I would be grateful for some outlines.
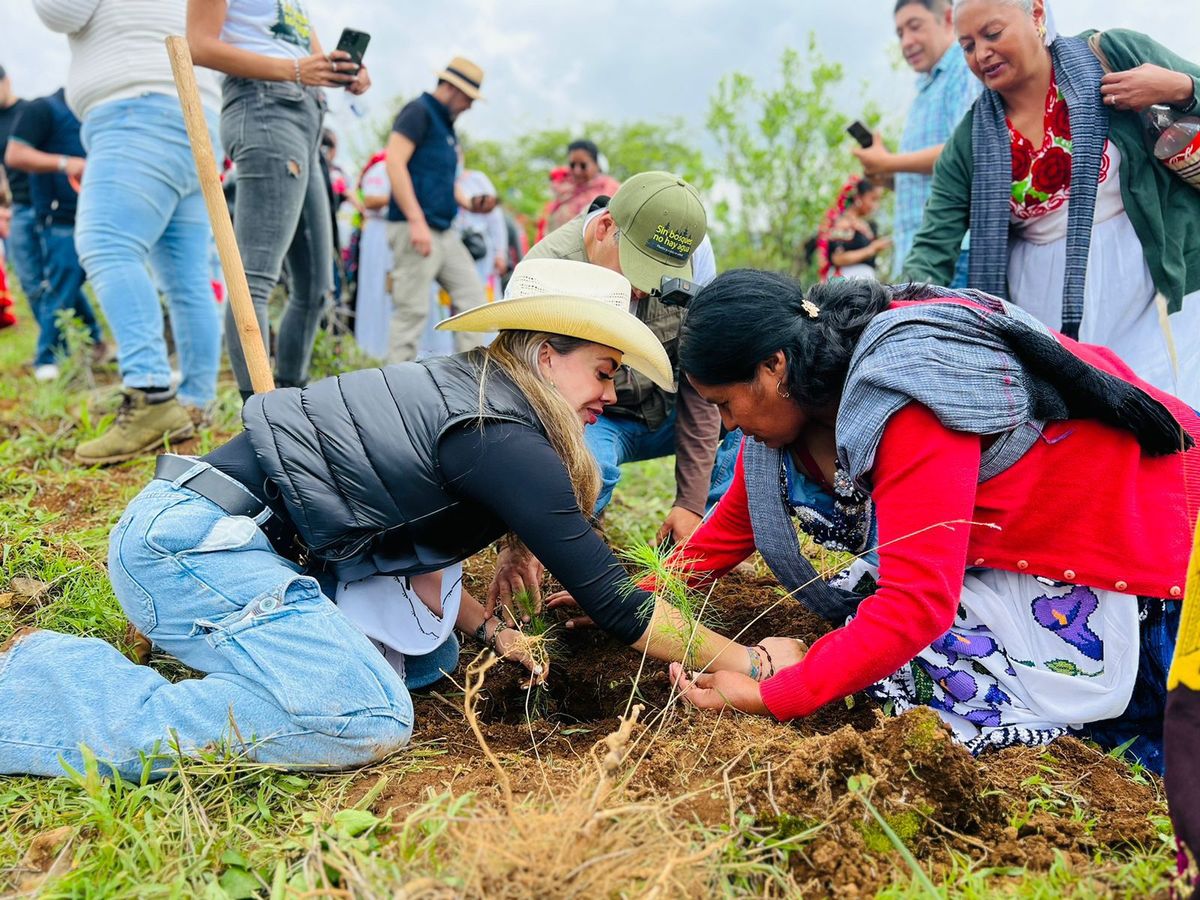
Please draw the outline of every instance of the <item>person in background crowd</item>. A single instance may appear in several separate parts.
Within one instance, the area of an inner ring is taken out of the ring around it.
[[[559,166],[550,170],[548,174],[549,189],[552,198],[546,205],[536,222],[534,243],[540,242],[549,232],[549,217],[550,213],[560,201],[564,200],[572,191],[572,182],[570,170],[567,166]]]
[[[486,300],[472,260],[453,224],[460,206],[484,212],[484,200],[465,197],[456,188],[458,157],[455,121],[480,98],[483,71],[471,61],[457,56],[438,75],[434,92],[426,92],[402,108],[395,119],[386,149],[391,195],[389,207],[389,243],[393,252],[392,283],[393,314],[388,362],[397,363],[414,360],[429,316],[431,286],[435,280],[449,293],[454,310],[460,312],[481,305]],[[480,344],[478,335],[455,334],[455,346],[462,352]]]
[[[665,172],[643,172],[628,179],[611,199],[598,198],[590,209],[531,248],[525,259],[562,259],[584,261],[624,274],[633,285],[631,311],[653,331],[666,348],[679,387],[673,392],[633,372],[620,371],[616,377],[616,403],[585,430],[585,441],[599,465],[602,482],[594,507],[595,515],[603,513],[621,477],[621,463],[674,455],[676,490],[672,506],[658,531],[657,540],[682,543],[688,539],[701,520],[709,498],[715,450],[721,433],[718,411],[701,400],[679,369],[677,350],[680,328],[687,312],[681,307],[660,302],[663,279],[682,278],[700,282],[712,278],[714,266],[710,246],[701,271],[700,251],[706,246],[707,216],[697,190],[677,175]],[[535,591],[540,579],[537,561],[505,550],[499,561],[491,595],[503,598],[522,587]]]
[[[526,216],[504,209],[504,214],[507,237],[508,256],[505,270],[501,278],[501,293],[506,289],[516,264],[520,262],[529,250],[529,243],[527,235],[528,220]]]
[[[891,246],[890,238],[876,236],[876,226],[871,217],[877,211],[882,198],[883,189],[866,179],[852,176],[843,187],[834,206],[826,215],[827,224],[819,234],[817,245],[820,256],[820,275],[822,282],[836,277],[853,278],[876,278],[876,255]]]
[[[67,348],[58,323],[59,311],[69,310],[85,326],[93,342],[96,356],[103,355],[104,347],[100,328],[83,290],[86,276],[77,256],[75,244],[75,225],[78,191],[85,169],[85,153],[80,137],[80,123],[66,103],[64,88],[53,94],[33,100],[23,108],[14,124],[5,153],[5,168],[29,173],[30,195],[42,254],[44,287],[33,310],[40,329],[34,363],[34,377],[40,381],[54,380],[60,375],[56,357]]]
[[[472,199],[483,196],[484,201],[474,204],[480,209],[490,203],[491,211],[483,212],[461,207],[456,222],[456,227],[463,233],[472,231],[482,236],[484,254],[479,258],[474,260],[477,273],[485,289],[491,281],[493,300],[500,297],[500,277],[508,270],[508,233],[503,208],[499,206],[496,188],[486,174],[477,170],[464,169],[458,180],[457,191]]]
[[[6,265],[5,243],[11,234],[12,210],[12,196],[4,166],[0,165],[0,329],[14,326],[17,320],[12,310],[14,304],[9,287]]]
[[[1010,299],[1051,327],[1084,342],[1110,347],[1144,380],[1200,407],[1200,219],[1200,194],[1155,159],[1137,111],[1156,103],[1194,110],[1200,69],[1141,33],[1117,28],[1098,35],[1098,47],[1114,71],[1107,75],[1088,41],[1095,31],[1077,37],[1057,36],[1042,0],[960,0],[954,11],[959,43],[968,64],[985,88],[970,117],[958,126],[938,161],[923,224],[904,266],[907,277],[941,284],[951,278],[963,235],[971,228],[970,286]]]
[[[76,459],[85,465],[120,463],[189,436],[215,400],[221,348],[221,313],[210,288],[209,247],[211,233],[169,60],[163,48],[164,37],[184,30],[187,0],[35,0],[34,7],[46,27],[69,36],[71,67],[66,88],[67,102],[83,122],[81,137],[89,155],[76,218],[75,246],[114,337],[124,399],[113,424],[105,433],[76,447]],[[197,81],[214,145],[220,99],[213,73],[199,70]],[[174,390],[159,292],[165,293],[182,379]]]
[[[569,144],[567,150],[567,168],[569,177],[561,182],[561,190],[556,190],[556,195],[546,209],[547,232],[551,232],[585,212],[598,196],[614,196],[620,186],[620,182],[603,172],[600,163],[600,150],[591,140],[581,139]]]
[[[286,256],[290,273],[290,296],[276,336],[276,385],[295,386],[306,383],[314,338],[332,288],[332,223],[328,193],[321,173],[319,147],[325,104],[322,88],[344,88],[353,94],[363,94],[371,85],[366,65],[356,68],[344,51],[325,52],[301,0],[188,0],[187,36],[195,64],[225,73],[220,129],[223,143],[237,170],[234,226],[259,324],[269,352],[268,298],[279,281]],[[227,317],[227,349],[243,397],[251,395],[250,379],[231,313]]]
[[[345,250],[349,243],[352,228],[350,216],[343,213],[361,213],[356,192],[351,189],[345,172],[336,161],[338,147],[336,133],[325,127],[322,131],[319,160],[329,200],[333,246],[333,286],[335,300],[340,306],[348,301],[344,264]]]
[[[392,254],[388,244],[387,209],[391,197],[385,152],[381,151],[373,155],[362,171],[358,183],[362,213],[362,226],[358,246],[357,289],[355,315],[355,338],[361,349],[371,357],[382,360],[387,357],[389,346],[388,336],[392,315],[392,303],[387,291],[387,281],[392,262]]]
[[[919,228],[929,195],[932,169],[946,142],[983,87],[971,73],[955,39],[950,0],[897,0],[894,10],[895,27],[905,61],[918,74],[917,95],[907,114],[898,153],[890,152],[879,133],[869,148],[852,147],[867,177],[894,178],[895,202],[893,230],[895,268],[898,272]],[[964,245],[950,286],[966,286],[968,250]]]
[[[4,239],[6,254],[12,265],[15,276],[31,308],[36,310],[44,287],[44,261],[36,219],[31,202],[28,174],[21,169],[5,169],[10,193],[10,212],[8,233]],[[17,97],[12,86],[11,76],[0,65],[0,169],[4,169],[5,152],[14,123],[27,102]]]
[[[802,661],[759,683],[727,671],[683,680],[684,696],[697,705],[798,718],[865,688],[900,712],[919,704],[933,706],[969,750],[1047,742],[1069,730],[1080,730],[1108,750],[1120,746],[1154,772],[1163,772],[1163,712],[1193,532],[1200,503],[1200,412],[1138,379],[1112,352],[1055,335],[1025,311],[978,292],[850,279],[815,286],[806,295],[794,281],[772,273],[739,269],[719,277],[691,302],[680,344],[680,361],[701,395],[747,433],[734,487],[669,564],[699,581],[721,575],[757,548],[786,590],[839,627],[813,644]],[[796,524],[831,550],[878,555],[856,561],[835,585],[822,583],[796,543]]]

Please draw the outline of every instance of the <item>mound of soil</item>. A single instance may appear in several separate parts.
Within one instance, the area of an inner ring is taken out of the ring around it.
[[[713,826],[796,838],[788,863],[806,893],[850,896],[872,891],[904,875],[904,863],[888,830],[928,869],[950,866],[953,852],[985,866],[1048,869],[1060,854],[1081,865],[1101,849],[1156,846],[1164,808],[1154,779],[1134,782],[1127,766],[1069,737],[1044,748],[1012,748],[975,759],[957,744],[933,710],[923,709],[887,718],[865,696],[829,706],[807,719],[785,725],[764,718],[698,712],[674,699],[664,668],[593,630],[574,632],[559,628],[548,686],[537,692],[522,690],[523,669],[502,663],[490,671],[477,709],[484,736],[517,791],[534,797],[563,796],[596,771],[592,745],[615,729],[632,700],[646,707],[626,758],[623,789],[631,800],[663,800],[675,816]],[[445,681],[417,701],[417,744],[376,797],[375,810],[404,809],[445,790],[495,797],[497,780],[463,714],[461,693]],[[711,600],[720,631],[753,641],[777,633],[815,641],[829,626],[780,593],[773,581],[732,575],[719,584]],[[467,586],[481,594],[487,585],[477,578],[488,566],[471,566]],[[363,777],[358,797],[379,782],[377,773]]]

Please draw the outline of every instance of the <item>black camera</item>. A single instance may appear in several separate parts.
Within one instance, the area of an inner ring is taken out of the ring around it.
[[[692,282],[683,278],[663,276],[660,288],[650,294],[655,297],[665,306],[676,306],[686,308],[691,299],[698,293],[698,287]]]

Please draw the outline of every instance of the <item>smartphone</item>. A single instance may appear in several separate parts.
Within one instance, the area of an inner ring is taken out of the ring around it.
[[[874,142],[874,136],[866,126],[860,121],[856,120],[847,127],[846,131],[864,148],[870,147]]]
[[[370,40],[370,34],[352,29],[345,28],[341,34],[336,49],[348,53],[352,62],[358,67],[362,65],[362,60]]]

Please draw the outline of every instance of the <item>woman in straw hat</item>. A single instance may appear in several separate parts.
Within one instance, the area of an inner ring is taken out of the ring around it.
[[[115,592],[129,618],[156,646],[207,676],[172,683],[151,668],[135,665],[104,641],[41,630],[17,634],[0,654],[0,773],[62,774],[62,762],[80,768],[85,744],[113,771],[138,779],[157,748],[189,753],[223,739],[257,762],[302,767],[347,767],[371,763],[407,743],[414,723],[408,688],[428,683],[457,661],[451,623],[540,673],[516,633],[460,588],[456,564],[508,533],[528,545],[606,631],[656,658],[682,659],[687,648],[698,663],[749,673],[756,651],[675,621],[673,609],[632,586],[581,510],[593,508],[599,476],[583,441],[583,428],[614,401],[613,374],[626,363],[665,388],[673,385],[667,354],[646,326],[627,312],[631,285],[622,275],[577,261],[533,260],[517,265],[507,299],[454,317],[441,328],[500,332],[490,347],[457,355],[357,372],[252,397],[244,409],[245,432],[201,459],[162,455],[154,481],[131,503],[111,536],[109,566]],[[167,768],[172,757],[158,756],[151,770]]]

